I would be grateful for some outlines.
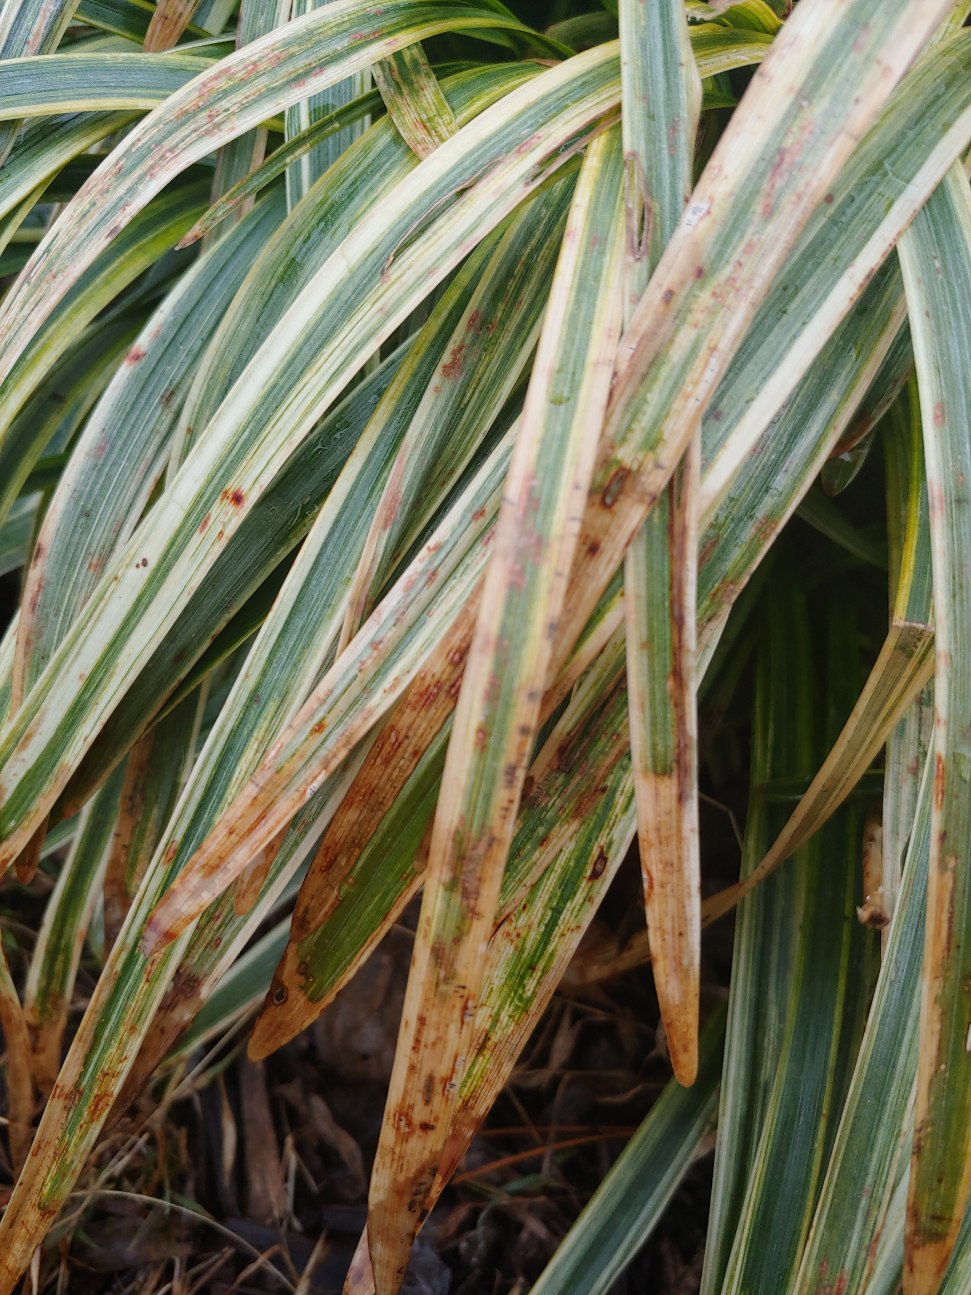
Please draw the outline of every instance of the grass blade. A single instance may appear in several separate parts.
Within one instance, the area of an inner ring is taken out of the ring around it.
[[[700,851],[697,802],[696,607],[700,442],[695,436],[678,471],[625,556],[625,605],[628,652],[629,723],[634,765],[640,856],[654,979],[674,1072],[681,1084],[693,1084],[697,1065],[700,971]],[[622,56],[623,127],[628,209],[627,321],[679,222],[691,190],[695,138],[701,105],[701,85],[691,52],[683,6],[678,0],[652,5],[623,0],[619,10]]]
[[[459,129],[456,120],[420,45],[414,45],[397,52],[373,67],[373,77],[389,114],[402,137],[420,160],[428,156],[440,144],[445,142]]]
[[[372,1262],[379,1291],[397,1290],[414,1235],[413,1218],[438,1167],[463,1067],[462,1060],[481,975],[480,946],[490,928],[538,714],[579,519],[571,525],[574,502],[584,494],[595,450],[594,434],[605,407],[620,321],[615,308],[622,250],[621,157],[618,138],[611,133],[589,144],[552,289],[498,522],[494,558],[490,561],[446,760],[442,797],[432,831],[423,903],[388,1101],[372,1180],[368,1229]],[[403,1143],[397,1133],[403,1122],[415,1132]]]
[[[971,449],[966,431],[971,424],[971,385],[968,380],[968,336],[953,325],[971,297],[971,192],[962,168],[956,164],[902,239],[900,249],[918,377],[929,500],[935,624],[935,768],[914,1145],[908,1198],[904,1280],[905,1295],[933,1295],[938,1290],[971,1193],[971,1054],[967,1049],[971,1020],[971,876],[963,856],[971,831],[971,791],[969,787],[971,680],[971,603],[965,566],[971,523],[971,505],[963,485],[971,472]]]

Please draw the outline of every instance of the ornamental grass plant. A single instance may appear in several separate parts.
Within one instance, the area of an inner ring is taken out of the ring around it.
[[[6,0],[0,17],[0,556],[13,604],[0,649],[0,1010],[6,1126],[0,1291],[29,1290],[433,1290],[415,1264],[433,1249],[476,1140],[560,1002],[634,1018],[617,984],[647,986],[655,1089],[584,1208],[513,1281],[484,1259],[459,1289],[566,1294],[637,1289],[624,1274],[700,1174],[697,1258],[679,1277],[650,1277],[660,1295],[967,1295],[971,1288],[971,11],[969,0],[553,0]],[[281,1131],[262,1062],[324,1022],[406,932],[371,1164],[364,1167],[316,1106],[307,1116],[369,1186],[354,1257],[324,1271],[327,1231],[301,1270],[256,1243],[234,1285],[180,1246],[134,1278],[93,1277],[78,1248],[108,1245],[94,1201],[113,1196],[236,1234],[171,1183],[171,1162],[203,1163],[213,1148],[162,1149],[179,1107],[238,1086],[248,1130]],[[518,1193],[524,1219],[568,1163],[550,1147],[542,1174],[490,1181],[474,1228]]]

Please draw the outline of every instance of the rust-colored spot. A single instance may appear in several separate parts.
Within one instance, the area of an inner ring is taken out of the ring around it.
[[[436,1127],[434,1123],[427,1121],[421,1121],[418,1126],[421,1131],[428,1132],[434,1131]]]
[[[695,279],[700,280],[704,275],[704,267],[701,265],[697,265],[694,271],[694,275]]]
[[[669,304],[673,300],[674,292],[671,288],[665,290],[662,296],[662,303]]]
[[[145,358],[146,353],[144,349],[135,344],[130,350],[126,356],[125,361],[128,364],[133,365]]]
[[[934,782],[934,803],[936,808],[940,810],[943,804],[946,778],[946,764],[942,755],[936,754],[935,759]]]
[[[834,201],[834,194],[830,192],[825,195],[824,201],[827,205],[831,205]]]
[[[424,1080],[422,1092],[424,1103],[431,1104],[434,1093],[434,1080],[432,1074],[427,1074]]]
[[[241,507],[245,502],[245,493],[237,487],[231,489],[227,489],[222,492],[221,498],[235,507]]]
[[[944,427],[946,420],[944,406],[942,402],[936,402],[933,408],[933,423],[936,428],[940,428]]]
[[[453,347],[448,360],[442,367],[442,373],[445,378],[451,380],[457,378],[461,372],[464,352],[466,348],[464,343],[459,342]]]
[[[607,855],[603,847],[600,847],[594,859],[589,876],[589,880],[593,881],[599,879],[603,874],[607,865]]]

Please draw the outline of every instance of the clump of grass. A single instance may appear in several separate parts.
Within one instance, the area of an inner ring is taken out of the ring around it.
[[[558,6],[544,33],[495,0],[259,5],[11,0],[0,21],[0,273],[0,553],[6,572],[22,569],[20,606],[0,647],[0,849],[22,882],[42,867],[53,882],[22,984],[2,965],[10,1160],[19,1174],[0,1226],[0,1290],[13,1290],[102,1138],[160,1067],[254,1011],[250,1055],[264,1057],[318,1018],[420,891],[420,913],[363,1235],[345,1289],[396,1292],[418,1234],[564,975],[590,984],[650,959],[674,1078],[537,1285],[542,1291],[605,1290],[662,1211],[718,1113],[714,1187],[701,1291],[965,1291],[971,1178],[971,783],[971,582],[967,578],[971,405],[971,197],[963,158],[971,138],[969,5],[948,0],[681,3]],[[747,676],[754,650],[753,748],[741,878],[703,896],[699,728]],[[890,614],[866,679],[845,585],[777,546],[795,512],[827,539],[811,548],[885,588]],[[648,922],[623,948],[577,947],[635,839]],[[738,908],[727,1015],[702,1011],[702,927]],[[863,529],[835,495],[882,459],[887,504]],[[884,749],[881,822],[869,817],[864,874],[860,792]],[[98,972],[80,1023],[67,1028],[82,957]],[[824,627],[813,665],[809,611]]]

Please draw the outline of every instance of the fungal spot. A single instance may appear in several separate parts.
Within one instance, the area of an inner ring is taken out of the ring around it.
[[[617,468],[606,483],[602,496],[603,507],[609,508],[613,507],[622,492],[628,473],[627,468]]]
[[[288,997],[288,991],[285,985],[278,985],[275,989],[272,996],[272,1001],[274,1005],[281,1006],[285,1003]]]

